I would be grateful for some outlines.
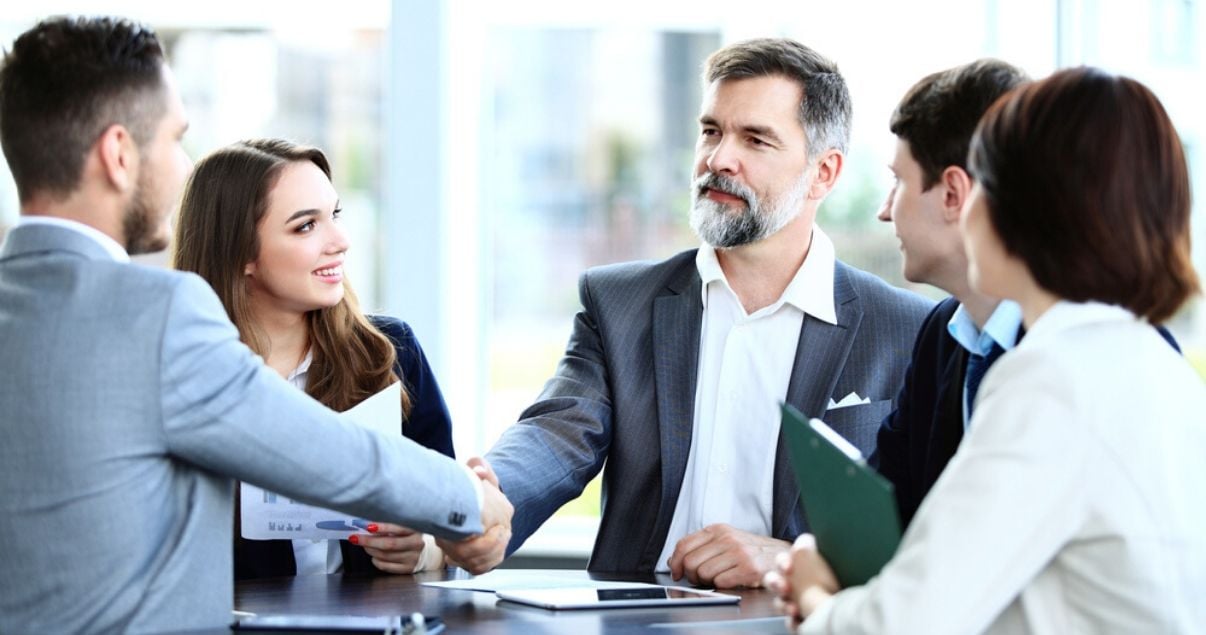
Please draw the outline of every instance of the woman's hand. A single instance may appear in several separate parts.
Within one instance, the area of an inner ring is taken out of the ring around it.
[[[764,585],[776,594],[781,609],[788,617],[789,624],[793,629],[806,619],[812,612],[840,589],[837,579],[829,566],[817,550],[814,535],[804,534],[797,538],[790,552],[778,555],[775,568],[765,576]]]
[[[367,527],[370,533],[350,536],[349,541],[362,547],[371,558],[373,565],[384,572],[396,574],[410,574],[439,567],[443,561],[443,554],[432,537],[403,526],[386,523],[370,523]]]

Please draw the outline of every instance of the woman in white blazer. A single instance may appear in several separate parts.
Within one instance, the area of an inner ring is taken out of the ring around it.
[[[1197,632],[1206,625],[1206,402],[1204,381],[1150,326],[1168,319],[1199,287],[1190,259],[1190,193],[1186,160],[1175,129],[1157,98],[1141,83],[1092,69],[1065,70],[1003,96],[983,117],[972,144],[970,166],[977,183],[961,218],[972,284],[984,294],[1016,300],[1022,307],[1027,334],[1018,347],[994,365],[984,380],[966,439],[918,512],[893,560],[867,585],[842,590],[809,536],[804,536],[767,582],[780,593],[801,633]]]

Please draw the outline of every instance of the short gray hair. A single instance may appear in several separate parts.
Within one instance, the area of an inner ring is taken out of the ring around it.
[[[834,62],[801,43],[785,38],[758,38],[732,44],[713,53],[706,61],[703,76],[706,85],[722,80],[772,76],[782,76],[798,83],[802,87],[803,96],[799,111],[799,120],[805,131],[808,157],[812,161],[822,152],[833,148],[845,153],[848,147],[852,112],[852,103],[846,83]]]

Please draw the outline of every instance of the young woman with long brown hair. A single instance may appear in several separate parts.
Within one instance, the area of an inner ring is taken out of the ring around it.
[[[198,162],[186,187],[176,232],[174,267],[199,274],[214,288],[245,343],[283,377],[335,411],[344,411],[400,379],[403,383],[401,434],[427,447],[453,457],[450,418],[442,396],[417,339],[405,323],[389,317],[364,315],[342,269],[349,243],[339,221],[341,212],[328,161],[320,150],[278,139],[242,141],[218,150]],[[441,565],[442,557],[432,538],[393,524],[369,524],[372,535],[351,535],[352,542],[235,539],[235,579],[311,573],[372,572],[409,573]]]

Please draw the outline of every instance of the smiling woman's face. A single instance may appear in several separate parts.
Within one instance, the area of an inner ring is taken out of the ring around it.
[[[307,160],[286,164],[269,193],[267,209],[257,228],[259,251],[255,260],[247,264],[245,268],[254,305],[282,311],[302,313],[339,304],[344,295],[343,274],[344,255],[349,246],[346,234],[338,221],[340,211],[338,197],[330,181],[320,168]]]

